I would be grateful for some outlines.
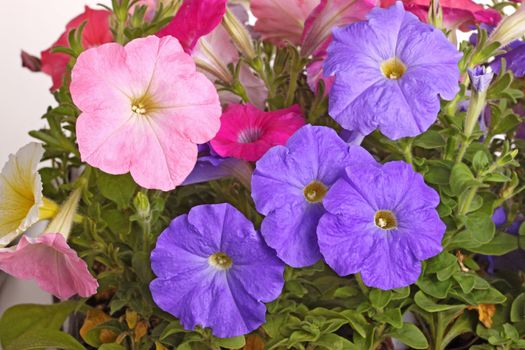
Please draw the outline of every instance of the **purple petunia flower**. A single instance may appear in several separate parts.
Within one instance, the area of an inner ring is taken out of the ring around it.
[[[359,146],[350,146],[341,139],[332,128],[307,125],[300,129],[290,138],[285,146],[277,146],[271,149],[257,162],[252,181],[252,194],[257,210],[266,216],[262,223],[261,232],[269,246],[275,249],[282,260],[293,267],[302,267],[314,264],[321,258],[317,241],[316,230],[319,219],[325,212],[323,205],[323,198],[331,186],[344,172],[344,167],[351,163],[374,162],[372,156]]]
[[[220,337],[231,337],[246,334],[254,330],[264,323],[266,308],[264,302],[274,301],[280,294],[284,283],[283,274],[285,265],[276,257],[275,252],[266,245],[259,233],[254,230],[253,224],[231,205],[226,204],[196,206],[190,210],[189,214],[176,217],[167,229],[162,232],[151,255],[152,269],[158,278],[151,282],[150,289],[155,303],[163,310],[179,318],[182,325],[187,329],[193,329],[198,325],[211,328],[214,335]]]
[[[355,23],[340,29],[334,29],[333,41],[328,50],[328,56],[324,68],[327,75],[335,75],[335,82],[329,95],[329,114],[345,129],[356,130],[366,135],[377,129],[391,139],[418,135],[425,131],[436,119],[440,106],[439,94],[443,99],[452,100],[459,91],[458,81],[460,74],[458,64],[462,54],[451,44],[440,30],[423,23],[414,15],[405,11],[400,1],[388,9],[375,8],[369,13],[367,21]]]
[[[437,255],[442,249],[441,242],[446,228],[435,209],[441,200],[437,192],[425,184],[422,176],[414,171],[410,165],[402,161],[395,161],[384,164],[352,164],[346,168],[346,175],[337,181],[327,193],[324,203],[327,213],[321,218],[317,231],[320,249],[325,261],[341,276],[360,272],[364,283],[369,286],[386,290],[407,286],[417,281],[421,271],[421,261]]]
[[[508,45],[506,53],[498,56],[495,59],[491,64],[492,69],[496,72],[500,72],[502,58],[505,58],[506,62],[507,69],[511,70],[516,77],[521,77],[525,76],[525,42],[520,41],[516,41]]]

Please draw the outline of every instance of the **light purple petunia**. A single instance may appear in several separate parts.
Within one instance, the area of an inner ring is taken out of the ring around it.
[[[187,329],[193,329],[197,326],[211,327],[213,335],[224,338],[246,334],[258,328],[265,320],[265,302],[273,301],[280,295],[284,282],[283,276],[284,264],[276,257],[275,252],[266,245],[259,233],[255,231],[253,224],[231,205],[227,204],[193,206],[188,215],[182,215],[174,219],[166,230],[162,232],[151,255],[152,268],[157,277],[149,286],[155,303],[162,309],[180,319],[181,324]]]
[[[440,105],[439,95],[446,100],[452,100],[458,92],[459,69],[458,64],[462,54],[451,44],[440,30],[421,22],[415,15],[405,11],[400,1],[388,9],[375,8],[369,13],[367,21],[359,22],[333,31],[333,41],[328,50],[328,56],[324,66],[326,76],[335,75],[335,82],[329,95],[329,114],[345,129],[358,131],[366,135],[377,129],[391,139],[420,135],[436,120]]]
[[[337,273],[342,276],[360,272],[364,283],[368,286],[386,290],[407,286],[417,281],[421,271],[421,261],[437,255],[442,249],[441,243],[446,227],[435,209],[440,201],[438,193],[424,183],[423,177],[412,169],[411,165],[400,160],[383,164],[352,164],[346,168],[346,175],[337,181],[327,193],[324,203],[327,213],[320,220],[317,232],[321,252],[327,263]]]
[[[351,163],[374,162],[370,154],[358,146],[350,146],[341,139],[332,128],[307,125],[300,129],[290,138],[285,146],[277,146],[271,149],[257,162],[252,181],[252,194],[257,210],[266,216],[262,223],[261,232],[269,246],[275,249],[282,260],[293,267],[302,267],[312,265],[321,259],[316,233],[316,229],[319,219],[325,212],[323,205],[323,198],[330,187],[344,172],[345,166]]]

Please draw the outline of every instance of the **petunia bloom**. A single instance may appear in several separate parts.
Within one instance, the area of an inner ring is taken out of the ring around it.
[[[370,154],[358,146],[350,146],[339,137],[333,129],[327,127],[306,125],[301,128],[290,138],[285,146],[277,146],[269,150],[257,163],[252,179],[252,194],[257,210],[265,216],[260,230],[268,245],[276,250],[279,257],[290,266],[301,267],[312,265],[321,259],[316,233],[317,224],[324,213],[323,200],[330,187],[344,174],[345,168],[349,163],[374,162]]]
[[[494,61],[490,65],[495,72],[499,72],[501,68],[502,59],[504,58],[506,62],[506,66],[508,70],[512,71],[515,76],[520,78],[525,76],[525,42],[521,41],[515,41],[510,43],[505,53],[496,57]]]
[[[284,1],[278,0],[251,0],[250,7],[253,14],[257,19],[254,30],[261,34],[262,38],[275,44],[283,46],[288,42],[295,45],[299,44],[304,27],[304,23],[314,8],[319,4],[320,0],[288,0]]]
[[[78,28],[85,22],[85,26],[82,32],[82,44],[85,49],[98,46],[113,41],[113,37],[109,25],[109,19],[112,12],[105,10],[94,10],[86,6],[84,12],[70,21],[66,26],[66,30],[50,48],[41,53],[41,71],[52,77],[53,82],[52,91],[57,89],[61,86],[67,70],[67,66],[71,58],[69,55],[62,53],[55,53],[51,52],[53,48],[60,46],[65,47],[69,47],[68,36],[70,31]]]
[[[472,26],[483,24],[494,26],[501,20],[501,15],[497,10],[490,8],[486,8],[482,5],[478,4],[471,0],[440,0],[439,3],[443,11],[443,23],[445,27],[451,30],[459,29],[467,32],[472,30]],[[427,22],[430,0],[402,0],[406,10],[416,15],[422,22]],[[396,0],[381,0],[381,6],[387,8],[394,4]]]
[[[166,230],[162,232],[151,255],[151,266],[158,279],[151,281],[150,288],[154,301],[162,309],[178,318],[185,329],[194,329],[197,325],[211,328],[213,335],[224,338],[246,334],[258,328],[265,320],[265,303],[275,300],[280,294],[284,284],[284,265],[276,256],[274,251],[268,247],[251,222],[232,206],[228,204],[194,206],[189,213],[175,218]]]
[[[369,14],[368,21],[352,24],[344,28],[334,30],[334,40],[328,50],[328,56],[324,68],[326,75],[335,75],[335,81],[329,96],[329,114],[345,129],[358,131],[366,135],[377,129],[391,139],[420,135],[436,120],[440,107],[439,94],[443,99],[452,100],[459,90],[459,71],[458,64],[461,54],[447,39],[441,31],[429,25],[422,23],[412,14],[404,10],[402,3],[398,2],[389,9],[374,8]]]
[[[0,248],[7,245],[31,226],[39,220],[48,219],[54,216],[58,206],[53,202],[43,197],[42,192],[42,185],[41,178],[38,172],[38,165],[44,153],[44,150],[41,144],[32,142],[26,145],[17,151],[16,155],[10,155],[0,174]]]
[[[18,244],[14,247],[0,249],[0,270],[20,279],[34,279],[42,289],[63,300],[71,297],[76,294],[82,297],[88,297],[96,293],[98,286],[97,280],[88,271],[87,265],[67,243],[67,239],[76,211],[76,207],[80,198],[81,189],[77,189],[62,206],[56,217],[47,228],[45,233],[33,238],[22,236]]]
[[[446,227],[439,217],[436,208],[440,201],[438,193],[424,182],[423,177],[412,169],[411,165],[402,161],[394,161],[383,165],[370,163],[350,164],[346,169],[346,175],[338,180],[327,193],[323,203],[327,213],[321,218],[317,231],[321,254],[336,273],[343,276],[360,272],[365,285],[386,290],[403,287],[416,282],[421,272],[421,261],[433,257],[442,251],[441,243]]]
[[[297,104],[289,108],[267,112],[258,109],[252,105],[240,105],[230,105],[221,118],[221,126],[219,131],[215,137],[210,143],[212,147],[217,153],[223,157],[233,157],[243,159],[249,161],[255,161],[262,157],[272,146],[284,144],[292,134],[304,124],[304,118],[302,117],[300,108]]]
[[[83,52],[79,57],[72,73],[71,92],[73,100],[82,112],[76,123],[77,139],[82,160],[110,174],[123,174],[129,172],[136,182],[143,187],[164,190],[172,190],[187,177],[195,165],[197,158],[197,145],[208,142],[219,130],[221,109],[216,89],[204,75],[198,72],[191,57],[185,53],[177,40],[170,36],[161,38],[150,36],[146,38],[135,39],[124,47],[118,44],[110,43]]]
[[[160,37],[173,36],[179,40],[182,46],[187,53],[191,53],[200,38],[214,30],[220,23],[226,11],[226,6],[227,0],[184,0],[172,21],[156,35]]]

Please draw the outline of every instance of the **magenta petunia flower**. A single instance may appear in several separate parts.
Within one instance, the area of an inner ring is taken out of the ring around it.
[[[304,27],[304,23],[314,8],[319,4],[319,0],[251,0],[250,5],[253,14],[257,19],[254,30],[261,34],[262,38],[271,42],[277,45],[286,45],[287,42],[295,45],[299,44]]]
[[[273,301],[279,296],[284,284],[284,265],[267,245],[248,219],[234,207],[228,204],[194,206],[189,213],[175,218],[170,225],[159,237],[155,248],[151,254],[151,266],[157,278],[151,282],[150,289],[155,303],[162,309],[180,319],[181,324],[187,329],[193,329],[197,326],[210,327],[214,335],[220,337],[231,337],[246,334],[258,328],[265,320],[266,307],[264,303]]]
[[[42,289],[63,300],[67,299],[77,294],[82,297],[88,297],[96,293],[98,287],[98,283],[88,270],[87,265],[67,243],[65,237],[59,233],[47,233],[34,238],[22,236],[16,247],[0,249],[0,270],[20,279],[34,279]]]
[[[440,218],[436,208],[439,204],[440,198],[437,192],[425,183],[422,176],[413,170],[411,165],[402,161],[394,161],[382,165],[378,163],[368,163],[350,164],[346,169],[346,174],[342,177],[330,188],[323,202],[326,212],[320,220],[317,230],[318,241],[321,253],[329,266],[342,276],[360,272],[364,283],[368,286],[386,290],[403,287],[416,282],[421,272],[421,261],[433,257],[442,251],[441,243],[446,227]]]
[[[135,181],[143,187],[164,190],[171,190],[181,183],[194,168],[197,158],[197,145],[209,141],[219,129],[221,109],[217,92],[212,83],[202,74],[197,72],[193,60],[185,53],[177,40],[170,36],[162,38],[151,36],[134,40],[125,46],[112,43],[88,50],[81,54],[72,72],[71,94],[75,103],[82,112],[77,121],[76,130],[80,153],[83,161],[108,173],[119,174],[130,172]]]
[[[169,36],[175,36],[180,42],[186,52],[190,53],[196,45],[199,39],[214,30],[220,24],[225,13],[227,0],[184,0],[172,21],[156,35],[160,37]]]
[[[222,157],[233,157],[251,161],[255,161],[260,158],[273,146],[285,144],[289,137],[305,123],[299,106],[295,105],[290,108],[267,112],[258,109],[252,105],[230,105],[221,118],[221,126],[219,131],[215,137],[210,143],[213,149]]]
[[[325,75],[335,75],[335,81],[329,95],[329,114],[345,129],[358,131],[366,135],[377,129],[391,139],[420,135],[436,120],[440,105],[440,97],[449,100],[454,98],[459,90],[459,72],[458,63],[462,55],[440,30],[419,21],[415,15],[405,11],[401,2],[397,3],[388,9],[375,8],[371,11],[366,22],[355,23],[341,29],[335,29],[333,33],[334,40],[328,50],[328,57],[324,64]]]

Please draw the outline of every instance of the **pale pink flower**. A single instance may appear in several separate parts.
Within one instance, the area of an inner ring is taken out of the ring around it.
[[[255,31],[261,34],[262,38],[271,42],[277,45],[284,45],[289,42],[295,45],[299,45],[305,21],[315,7],[319,4],[320,0],[252,0],[250,4],[252,12],[257,19],[255,26]]]
[[[305,123],[300,107],[297,104],[289,108],[267,112],[258,109],[252,105],[242,105],[237,104],[230,105],[221,118],[221,126],[220,130],[216,136],[210,143],[213,149],[222,157],[232,157],[250,161],[256,161],[260,158],[273,146],[285,144],[289,137]]]
[[[185,0],[181,6],[172,21],[156,35],[162,37],[169,35],[176,37],[180,42],[186,52],[190,53],[193,49],[201,37],[211,32],[220,24],[225,13],[227,0]]]
[[[197,158],[197,144],[207,143],[219,131],[221,109],[217,92],[212,83],[201,73],[197,72],[193,60],[183,50],[177,39],[170,36],[161,38],[150,36],[134,40],[125,46],[112,43],[88,50],[81,54],[72,72],[71,92],[73,100],[82,112],[77,121],[76,131],[80,153],[83,161],[108,173],[121,174],[129,172],[137,183],[146,188],[172,190],[186,178],[195,165]]]
[[[47,233],[34,238],[22,236],[16,247],[0,249],[0,269],[13,276],[20,279],[34,279],[42,289],[63,300],[77,294],[82,297],[88,297],[96,293],[98,285],[97,281],[90,273],[85,262],[79,258],[75,250],[69,247],[64,236],[59,233]]]

